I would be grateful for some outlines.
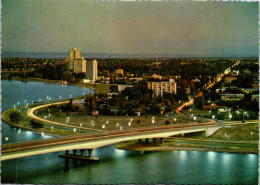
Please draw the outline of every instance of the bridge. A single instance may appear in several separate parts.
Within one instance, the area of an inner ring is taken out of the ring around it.
[[[2,154],[1,159],[2,161],[7,160],[18,158],[50,153],[57,152],[65,151],[65,154],[60,155],[63,157],[75,158],[93,160],[99,160],[93,156],[93,150],[100,147],[117,143],[127,141],[153,138],[154,140],[158,137],[163,144],[164,139],[170,136],[189,133],[200,132],[204,132],[208,135],[222,127],[209,123],[202,123],[196,124],[192,124],[188,124],[169,126],[163,126],[155,128],[144,128],[132,130],[118,131],[113,131],[103,132],[96,134],[81,134],[70,136],[39,140],[29,141],[18,143],[8,144],[2,145]],[[77,150],[81,150],[81,155],[76,155]],[[88,156],[85,156],[86,149],[88,152]],[[70,149],[74,154],[69,154]]]

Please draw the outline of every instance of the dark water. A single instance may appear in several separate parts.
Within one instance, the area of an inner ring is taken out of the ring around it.
[[[93,155],[102,159],[97,163],[90,163],[82,161],[71,160],[67,160],[58,157],[58,153],[47,154],[5,161],[1,162],[1,179],[2,183],[53,183],[58,184],[72,183],[85,184],[89,183],[93,184],[140,183],[157,183],[202,184],[208,183],[221,184],[258,184],[258,155],[254,154],[238,154],[211,152],[185,151],[159,152],[132,152],[116,149],[112,146],[106,146],[95,150]],[[88,89],[70,86],[62,87],[58,85],[52,86],[45,86],[44,83],[28,82],[25,85],[17,81],[2,81],[2,109],[8,109],[23,98],[35,97],[31,99],[34,100],[48,96],[65,96],[69,97],[69,95],[76,96],[89,92]],[[12,128],[6,124],[2,124],[2,138],[8,136],[12,142],[17,142],[17,130]],[[41,136],[28,131],[22,131],[20,140],[29,140],[46,138],[51,136]],[[11,91],[11,89],[20,89],[24,89],[24,97],[15,91]]]

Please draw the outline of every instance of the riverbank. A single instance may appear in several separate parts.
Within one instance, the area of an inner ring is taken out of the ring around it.
[[[218,141],[207,141],[202,144],[200,144],[190,141],[186,141],[186,145],[181,142],[177,140],[173,142],[173,141],[166,139],[164,143],[164,144],[153,143],[139,142],[124,142],[122,143],[114,144],[115,148],[120,149],[132,151],[146,151],[151,152],[158,151],[162,152],[167,151],[206,151],[223,152],[234,153],[253,154],[257,154],[259,153],[258,148],[258,143],[259,142],[255,141],[252,143],[244,142],[236,143],[238,142],[221,141],[222,147],[221,145],[217,146],[214,144],[220,142]]]
[[[109,84],[90,83],[70,83],[65,85],[72,85],[76,86],[89,88],[95,91],[93,92],[97,94],[100,93],[106,93],[108,92],[111,85]],[[45,85],[60,84],[64,84],[60,81],[62,80],[53,80],[37,78],[27,78],[25,82],[29,81],[38,82],[43,82],[47,84]],[[12,80],[24,81],[23,80],[23,79],[19,77],[13,77]]]

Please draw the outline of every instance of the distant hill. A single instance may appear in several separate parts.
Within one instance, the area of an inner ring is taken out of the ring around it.
[[[100,53],[82,53],[82,56],[86,58],[97,58],[95,59],[101,58],[99,59],[106,58],[198,58],[227,57],[253,57],[251,56],[205,56],[200,55],[172,54],[118,54]],[[63,59],[67,57],[68,57],[68,52],[27,52],[27,55],[26,52],[12,51],[13,52],[7,51],[2,51],[1,56],[2,57],[9,57],[13,58],[17,56],[17,57],[22,58],[44,58]]]

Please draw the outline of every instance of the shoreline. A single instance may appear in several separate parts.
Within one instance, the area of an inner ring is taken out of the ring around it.
[[[93,90],[94,91],[92,92],[97,94],[101,92],[103,93],[107,92],[108,88],[106,88],[111,86],[110,84],[90,83],[85,83],[87,84],[81,83],[71,83],[65,84],[60,81],[62,80],[53,80],[37,78],[27,78],[26,81],[22,81],[24,80],[22,78],[14,77],[13,76],[12,80],[15,80],[23,82],[41,82],[45,83],[45,85],[57,85],[61,84],[66,85],[71,85],[75,86],[88,88]],[[84,98],[86,96],[85,94]],[[91,94],[90,92],[89,94]]]
[[[180,145],[176,146],[168,144],[156,144],[138,143],[134,143],[124,144],[120,143],[118,144],[114,144],[114,147],[118,149],[126,150],[131,151],[138,151],[155,152],[159,152],[178,151],[204,151],[223,152],[231,153],[246,154],[258,154],[258,148],[257,151],[252,149],[252,150],[242,149],[242,147],[237,147],[231,148],[233,147],[227,148],[218,148],[206,147],[194,146],[190,146]]]

